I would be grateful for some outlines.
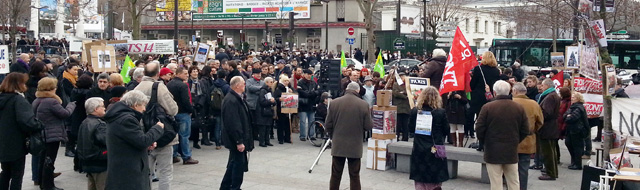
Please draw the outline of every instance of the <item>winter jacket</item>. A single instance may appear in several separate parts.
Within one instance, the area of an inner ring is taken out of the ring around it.
[[[79,130],[77,144],[77,155],[82,167],[82,171],[89,173],[99,173],[107,171],[107,148],[106,144],[107,128],[107,123],[98,117],[90,114],[86,118],[81,124]]]
[[[446,100],[448,101],[446,105],[446,112],[447,118],[449,123],[454,124],[466,124],[466,106],[468,101],[466,95],[463,91],[456,91],[451,94],[451,96]],[[454,97],[456,94],[461,96],[460,100]]]
[[[513,101],[521,105],[525,111],[528,120],[529,126],[529,135],[523,140],[519,143],[518,148],[518,154],[531,154],[536,153],[536,134],[543,124],[543,116],[542,111],[538,104],[533,100],[524,95],[523,95],[513,97]]]
[[[167,84],[167,88],[169,91],[173,96],[173,100],[177,103],[178,109],[178,113],[194,113],[194,109],[191,103],[190,94],[189,96],[190,91],[187,84],[181,79],[177,77],[175,77]]]
[[[107,123],[107,168],[106,190],[113,190],[131,189],[142,190],[150,190],[151,188],[149,177],[150,172],[149,170],[148,147],[158,140],[163,133],[163,129],[157,125],[153,126],[146,132],[143,131],[143,126],[141,125],[142,113],[139,112],[121,102],[117,102],[113,106],[105,115],[104,119]]]
[[[555,140],[559,139],[560,133],[558,126],[557,118],[560,116],[559,111],[560,103],[562,98],[555,92],[557,91],[553,91],[548,94],[539,98],[541,99],[540,106],[542,109],[544,119],[544,123],[542,127],[537,134],[540,136],[540,139],[547,140]]]
[[[31,75],[28,80],[26,84],[27,86],[27,90],[24,94],[28,102],[32,103],[36,98],[35,94],[37,90],[38,82],[44,77],[35,76]]]
[[[127,91],[131,91],[135,89],[139,83],[137,80],[132,80],[126,85]]]
[[[498,80],[500,71],[496,67],[492,67],[485,65],[477,66],[473,69],[472,78],[470,82],[470,86],[472,91],[471,94],[471,100],[470,105],[471,109],[474,113],[478,113],[484,104],[486,104],[488,101],[485,96],[485,80],[491,91],[492,91],[494,83]]]
[[[66,118],[70,117],[72,113],[76,106],[76,104],[72,102],[67,104],[66,108],[61,105],[61,102],[51,96],[54,93],[49,93],[38,91],[36,93],[37,99],[33,101],[32,107],[36,114],[36,116],[44,125],[47,143],[54,142],[66,142],[68,139],[66,131],[65,120]]]
[[[264,85],[265,84],[263,80],[256,80],[256,79],[252,77],[247,80],[246,81],[246,88],[245,92],[246,96],[246,100],[245,100],[250,111],[251,110],[256,110],[257,108],[258,101],[258,97],[260,93],[260,90]]]
[[[568,97],[563,99],[562,98],[558,113],[560,114],[557,119],[558,125],[558,130],[560,131],[560,135],[559,137],[560,139],[564,139],[565,135],[565,131],[566,127],[565,119],[563,116],[564,113],[567,112],[567,111],[571,105],[571,97]]]
[[[222,116],[222,140],[225,147],[231,150],[237,150],[237,145],[244,144],[245,148],[245,151],[252,151],[254,147],[254,143],[252,129],[252,118],[246,103],[241,96],[234,91],[232,91],[225,96],[222,105]]]
[[[319,89],[318,91],[318,86],[314,81],[305,79],[306,78],[303,78],[298,81],[297,86],[297,90],[299,97],[298,112],[308,112],[315,111],[317,100],[320,94]],[[307,99],[305,100],[300,100],[302,99]]]
[[[171,116],[175,116],[178,112],[178,107],[175,101],[172,94],[168,89],[162,82],[158,86],[158,103],[163,107],[167,114]],[[145,76],[140,83],[135,89],[135,90],[139,90],[149,97],[151,97],[152,89],[153,84],[156,80],[150,77]]]
[[[577,135],[581,137],[585,137],[590,129],[587,114],[584,106],[582,102],[577,102],[572,104],[568,110],[562,115],[565,120],[566,124],[566,135]]]
[[[438,57],[434,57],[426,66],[424,75],[420,77],[427,78],[429,78],[431,86],[435,87],[435,88],[439,89],[445,68],[445,64],[447,60],[447,56],[442,56]]]
[[[20,59],[17,59],[19,60],[15,63],[10,65],[10,72],[14,72],[25,73],[25,74],[29,73],[29,71],[30,69],[28,64],[24,61]]]
[[[497,96],[495,100],[484,105],[481,110],[476,121],[476,128],[478,140],[484,145],[484,162],[492,164],[513,164],[518,163],[518,144],[530,134],[528,119],[524,108],[516,102],[512,101],[511,97],[502,95],[504,96]]]
[[[90,97],[90,89],[82,89],[74,88],[71,95],[71,101],[75,101],[76,103],[76,108],[73,112],[71,116],[71,121],[70,130],[71,134],[77,135],[81,124],[86,118],[87,116],[85,105],[86,100]],[[107,101],[109,100],[105,100],[105,102]]]
[[[241,72],[236,69],[236,68],[232,68],[234,69],[230,72],[229,71],[229,75],[227,75],[226,80],[228,84],[230,84],[230,80],[235,76],[240,76],[244,78],[246,80],[247,78],[240,73]]]
[[[345,95],[332,101],[325,122],[325,129],[331,138],[332,140],[332,148],[331,155],[336,157],[357,158],[361,158],[363,153],[362,142],[364,131],[372,130],[373,124],[368,104],[364,100],[360,99],[355,92],[347,92]]]
[[[109,101],[111,98],[111,92],[109,88],[105,89],[107,90],[102,90],[96,86],[92,87],[88,95],[87,99],[93,97],[99,97],[103,99],[105,107],[108,107],[109,105]],[[72,92],[72,102],[73,100],[73,90]]]
[[[213,85],[218,88],[221,88],[222,91],[225,95],[229,93],[231,89],[229,85],[225,80],[221,79],[217,79],[213,81]]]
[[[37,119],[32,107],[28,101],[21,95],[17,93],[0,93],[0,123],[2,123],[0,126],[0,162],[8,162],[17,160],[24,157],[27,153],[27,147],[24,140],[33,133],[41,131],[43,127],[42,123]]]
[[[420,111],[431,111],[432,116],[432,135],[424,135],[416,134],[414,138],[412,151],[410,159],[410,179],[417,181],[415,182],[430,183],[440,183],[449,179],[449,175],[447,167],[447,159],[436,158],[435,155],[431,152],[431,148],[435,145],[444,145],[445,138],[449,133],[449,121],[447,121],[446,112],[444,109],[433,109],[424,104]],[[415,111],[417,117],[417,108]]]
[[[402,85],[398,85],[397,82],[393,82],[392,98],[392,102],[394,106],[398,106],[397,107],[398,114],[410,114],[410,106],[409,101],[407,95],[406,89],[404,84]]]
[[[273,106],[276,106],[276,101],[272,102],[265,98],[265,95],[271,93],[273,98],[273,94],[270,87],[269,87],[265,84],[260,90],[257,103],[256,112],[260,114],[253,117],[256,118],[255,124],[256,123],[263,125],[269,125],[273,123],[273,119],[274,113]]]

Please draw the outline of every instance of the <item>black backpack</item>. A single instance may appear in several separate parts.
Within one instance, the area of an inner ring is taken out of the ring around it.
[[[224,98],[224,94],[221,88],[217,87],[216,86],[212,84],[212,89],[210,95],[210,103],[211,109],[213,113],[220,113],[221,111],[222,106],[222,102]]]
[[[164,124],[164,132],[160,138],[156,141],[158,147],[163,147],[169,144],[175,138],[177,133],[175,129],[178,127],[177,123],[174,117],[168,115],[162,107],[157,101],[157,89],[160,82],[154,82],[152,89],[152,93],[151,98],[149,102],[146,107],[146,110],[143,114],[143,124],[146,132],[152,127],[159,121]]]

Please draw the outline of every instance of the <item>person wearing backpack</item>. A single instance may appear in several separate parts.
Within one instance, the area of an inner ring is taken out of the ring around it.
[[[225,79],[228,75],[228,71],[222,69],[217,71],[217,77],[212,84],[212,88],[210,93],[211,97],[210,101],[211,113],[213,115],[215,122],[214,137],[214,141],[216,145],[216,150],[220,150],[222,147],[221,135],[222,125],[221,116],[222,102],[224,98],[228,93],[231,89],[229,85]]]

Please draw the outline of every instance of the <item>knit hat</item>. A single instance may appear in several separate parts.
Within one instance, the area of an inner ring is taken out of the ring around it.
[[[173,74],[173,73],[170,69],[165,67],[166,68],[162,68],[160,71],[160,72],[159,76],[163,76],[169,74]]]
[[[127,90],[125,87],[121,86],[116,86],[111,88],[111,97],[122,97],[123,95]]]

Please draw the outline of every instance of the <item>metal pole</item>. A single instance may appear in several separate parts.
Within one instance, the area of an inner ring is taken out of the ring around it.
[[[244,31],[245,33],[244,28],[244,14],[242,14],[241,17],[242,17],[241,22],[241,40],[240,38],[241,44],[241,52],[245,53],[244,52]]]
[[[423,41],[422,46],[423,44],[423,49],[424,57],[426,58],[427,53],[426,42],[427,35],[426,34],[427,29],[426,24],[426,6],[427,0],[423,0],[423,16],[422,20],[423,28]]]
[[[178,7],[179,3],[178,0],[174,0],[174,51],[177,55],[178,51]]]
[[[397,34],[401,34],[401,30],[400,29],[401,25],[400,20],[401,22],[401,0],[398,0],[397,6],[396,19],[396,30]]]
[[[329,49],[328,42],[328,34],[329,36],[328,27],[328,19],[329,5],[329,1],[328,1],[325,3],[326,5],[325,11],[326,9],[325,16],[325,33],[326,31],[325,38],[325,54],[329,55],[328,54],[328,47]]]

